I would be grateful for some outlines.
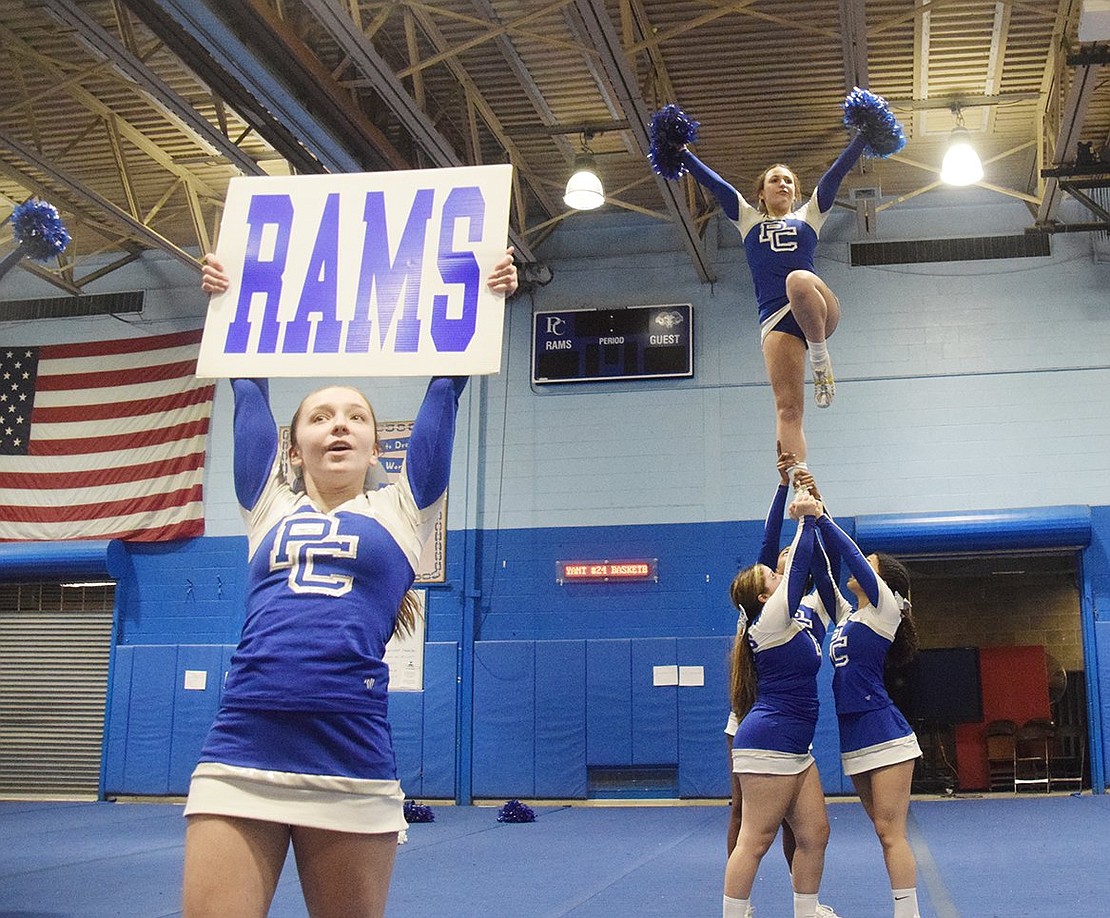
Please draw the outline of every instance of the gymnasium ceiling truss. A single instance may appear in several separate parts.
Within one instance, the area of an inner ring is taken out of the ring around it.
[[[880,212],[939,188],[939,166],[958,108],[987,169],[981,187],[1026,203],[1034,232],[1110,230],[1110,80],[1101,77],[1107,43],[1078,43],[1081,0],[709,0],[0,0],[0,214],[35,194],[57,205],[75,241],[55,264],[21,266],[74,295],[99,278],[155,249],[191,266],[214,243],[228,180],[238,175],[371,171],[509,162],[514,166],[509,238],[526,264],[563,220],[584,227],[592,215],[568,210],[561,194],[575,154],[588,142],[606,188],[607,204],[671,224],[702,281],[714,279],[713,238],[704,232],[717,203],[692,181],[663,182],[646,160],[650,113],[673,100],[702,124],[696,149],[701,158],[745,193],[764,164],[785,160],[812,183],[846,142],[838,105],[852,85],[865,85],[889,99],[908,132],[906,150],[886,161],[863,161],[844,183],[841,207],[870,209],[859,226],[872,229]],[[1091,218],[1071,225],[1061,220],[1060,202],[1070,194]]]

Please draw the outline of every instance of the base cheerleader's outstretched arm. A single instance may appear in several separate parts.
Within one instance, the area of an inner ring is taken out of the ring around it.
[[[787,573],[786,577],[788,613],[792,616],[799,606],[805,593],[811,569],[816,538],[816,518],[823,514],[822,504],[808,491],[802,490],[797,492],[788,508],[788,512],[791,518],[799,520],[799,529],[787,561]]]
[[[771,595],[764,604],[756,620],[759,628],[765,633],[778,633],[789,626],[803,598],[808,578],[816,529],[812,515],[798,521],[798,527],[789,549],[784,575]]]
[[[836,546],[852,574],[860,585],[872,605],[877,605],[879,600],[879,587],[877,575],[854,541],[826,514],[818,520],[818,529],[825,544]]]
[[[838,587],[842,564],[841,552],[838,543],[821,539],[819,530],[814,550],[811,568],[815,588],[828,615],[838,621],[849,605],[840,593]],[[806,489],[818,500],[822,502],[825,516],[831,519],[811,471],[807,468],[796,468],[794,481],[797,487]],[[780,456],[780,464],[793,462],[794,457],[788,453]]]
[[[771,504],[765,521],[763,541],[757,559],[757,563],[764,564],[773,570],[777,568],[783,519],[789,488],[787,482],[782,482],[778,487]]]

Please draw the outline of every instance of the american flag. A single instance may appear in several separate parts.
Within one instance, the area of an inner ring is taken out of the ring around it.
[[[31,346],[0,346],[0,540],[123,539],[137,541],[158,541],[203,535],[204,524],[202,482],[214,384],[194,377],[201,330],[90,343]]]

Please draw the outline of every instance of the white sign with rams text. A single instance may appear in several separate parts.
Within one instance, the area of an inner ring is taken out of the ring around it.
[[[227,292],[211,297],[196,372],[201,377],[476,375],[499,372],[505,297],[488,290],[485,280],[506,249],[512,166],[495,165],[391,172],[281,177],[237,177],[229,183],[217,253],[231,282]]]

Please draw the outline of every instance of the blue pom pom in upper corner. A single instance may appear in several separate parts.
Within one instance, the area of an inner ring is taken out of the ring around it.
[[[866,145],[864,155],[874,158],[886,158],[900,151],[907,144],[902,125],[898,122],[885,99],[865,89],[855,87],[846,97],[842,105],[844,112],[844,123],[847,127],[856,128],[864,138]]]
[[[534,812],[531,808],[517,800],[514,799],[509,801],[500,808],[497,818],[497,822],[510,823],[521,823],[534,822],[536,817]]]
[[[44,201],[32,199],[17,206],[13,211],[11,218],[12,229],[15,240],[26,256],[38,261],[45,261],[63,252],[69,244],[70,236],[63,224],[56,207]]]
[[[665,106],[653,114],[649,130],[650,146],[648,157],[655,172],[670,180],[676,180],[688,171],[682,160],[681,155],[686,145],[696,140],[699,122],[690,119],[678,105],[672,103]]]

